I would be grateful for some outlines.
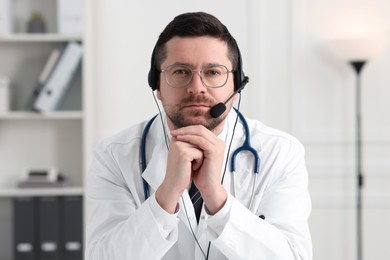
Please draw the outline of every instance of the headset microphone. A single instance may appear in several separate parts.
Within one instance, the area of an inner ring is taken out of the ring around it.
[[[241,82],[241,86],[237,90],[233,92],[233,94],[229,96],[227,100],[225,102],[221,102],[213,106],[210,110],[210,114],[213,118],[217,118],[221,116],[225,111],[226,109],[226,105],[236,94],[241,92],[241,91],[249,81],[249,78],[245,76],[243,81]]]

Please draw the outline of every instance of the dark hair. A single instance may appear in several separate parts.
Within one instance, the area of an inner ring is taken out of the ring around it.
[[[176,36],[185,37],[189,37],[210,36],[221,40],[227,43],[228,49],[228,59],[232,62],[233,70],[237,69],[239,57],[238,48],[235,40],[230,33],[225,25],[220,22],[215,16],[202,12],[189,12],[191,13],[186,13],[176,16],[165,28],[160,35],[156,44],[153,57],[154,63],[153,65],[158,71],[162,63],[166,58],[167,55],[166,44],[170,39]]]

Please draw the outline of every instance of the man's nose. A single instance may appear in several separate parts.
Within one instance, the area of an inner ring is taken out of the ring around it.
[[[208,87],[205,87],[202,80],[201,75],[199,71],[193,71],[193,76],[191,81],[187,89],[188,92],[193,94],[198,93],[205,93],[207,88]]]

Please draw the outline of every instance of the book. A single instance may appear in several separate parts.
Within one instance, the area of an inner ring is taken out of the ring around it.
[[[37,82],[29,99],[27,103],[27,109],[32,109],[35,101],[42,89],[47,80],[51,74],[54,68],[58,61],[61,54],[61,50],[58,48],[54,49],[53,49],[48,58],[41,72]]]
[[[38,95],[33,104],[33,109],[40,112],[48,112],[53,111],[57,108],[69,86],[69,84],[81,60],[83,51],[81,44],[75,42],[71,42],[67,44],[53,70],[46,82],[42,87]]]

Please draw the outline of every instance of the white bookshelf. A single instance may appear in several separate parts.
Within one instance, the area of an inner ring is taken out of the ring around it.
[[[83,187],[63,187],[59,188],[4,188],[0,190],[0,198],[5,198],[28,197],[34,197],[38,196],[40,197],[47,196],[82,196],[84,192],[84,191]]]
[[[15,42],[13,43],[22,42],[58,42],[77,41],[81,41],[83,40],[81,35],[62,35],[55,33],[42,33],[37,34],[21,33],[13,33],[15,34],[4,35],[0,35],[0,41],[3,42]]]
[[[56,22],[57,9],[56,0],[11,0],[13,7],[12,13],[14,26],[12,33],[0,34],[0,77],[7,77],[10,81],[11,98],[9,111],[0,113],[0,242],[0,259],[12,259],[13,252],[12,237],[12,198],[25,197],[58,196],[83,196],[84,192],[85,160],[85,153],[90,151],[85,147],[85,130],[86,113],[83,102],[85,96],[83,59],[71,82],[70,86],[57,110],[47,113],[40,113],[26,109],[28,100],[37,82],[39,76],[52,50],[60,46],[64,46],[69,42],[84,42],[84,34],[61,34],[56,31],[57,21]],[[21,173],[28,167],[55,167],[69,179],[70,185],[65,187],[55,188],[18,188],[17,186]],[[25,33],[23,18],[32,10],[41,10],[46,19],[48,33]]]
[[[11,111],[11,112],[0,114],[0,121],[13,120],[55,120],[55,119],[59,120],[63,120],[67,119],[72,120],[82,120],[83,118],[83,112],[81,111],[58,111],[42,113],[33,112],[21,111]]]

